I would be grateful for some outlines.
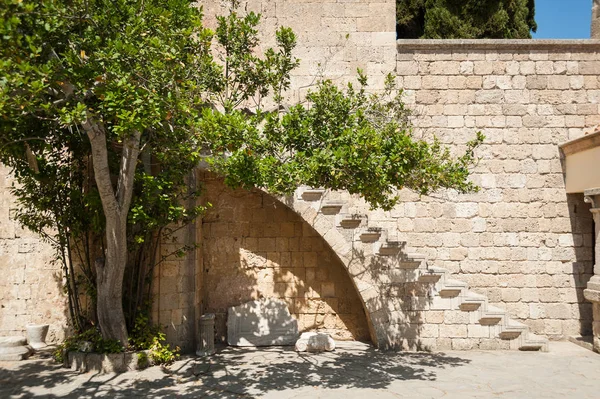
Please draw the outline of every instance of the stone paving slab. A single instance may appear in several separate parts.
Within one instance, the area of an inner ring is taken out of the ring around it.
[[[348,399],[359,398],[546,398],[600,398],[600,356],[569,342],[551,343],[550,353],[486,351],[431,353],[381,352],[364,345],[341,344],[334,352],[317,354],[297,353],[291,348],[225,348],[209,359],[191,358],[182,359],[167,369],[156,367],[138,372],[131,372],[115,375],[81,374],[55,365],[48,359],[35,359],[19,362],[0,362],[0,398],[171,398],[334,398]]]

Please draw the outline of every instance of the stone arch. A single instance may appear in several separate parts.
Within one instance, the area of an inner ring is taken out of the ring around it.
[[[344,266],[346,271],[361,299],[368,322],[371,339],[375,346],[385,349],[397,348],[398,337],[406,336],[413,337],[415,333],[411,325],[407,324],[406,311],[412,309],[413,304],[407,303],[408,309],[397,301],[398,297],[405,295],[394,291],[392,281],[395,267],[399,263],[419,264],[425,260],[418,254],[405,254],[399,253],[394,256],[387,257],[378,255],[372,242],[364,244],[359,240],[354,239],[358,234],[353,231],[347,231],[339,226],[339,219],[324,209],[330,202],[323,202],[323,197],[315,201],[306,201],[301,199],[307,187],[299,189],[293,196],[279,197],[279,201],[287,206],[297,214],[322,237]],[[406,281],[409,274],[414,281],[419,275],[415,270],[406,270],[399,275],[401,280]],[[341,207],[345,205],[343,201],[337,201],[337,206]]]
[[[213,205],[198,228],[202,235],[203,293],[201,312],[217,313],[216,327],[217,338],[223,340],[225,336],[225,320],[227,307],[264,296],[273,296],[283,298],[299,321],[301,330],[315,329],[328,332],[338,339],[376,340],[370,320],[371,313],[367,310],[359,287],[348,271],[347,264],[353,265],[339,257],[337,252],[323,235],[306,221],[295,209],[284,202],[260,190],[233,190],[226,187],[220,178],[207,174],[201,178],[205,185],[205,199]]]

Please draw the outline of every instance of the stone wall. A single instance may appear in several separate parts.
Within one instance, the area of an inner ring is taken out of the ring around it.
[[[56,342],[64,336],[66,328],[66,314],[65,297],[62,293],[62,276],[60,268],[52,263],[54,252],[49,245],[41,241],[39,237],[24,229],[10,217],[15,207],[15,202],[9,191],[13,181],[8,169],[0,164],[0,336],[24,335],[26,324],[51,324],[46,342]]]
[[[201,270],[201,250],[193,250],[194,246],[201,245],[202,241],[201,231],[197,231],[196,224],[190,224],[183,226],[168,226],[167,236],[159,245],[157,258],[158,262],[154,268],[151,288],[152,298],[152,322],[160,325],[165,333],[170,344],[179,346],[185,354],[195,351],[196,322],[201,314],[201,309],[199,305],[200,284],[198,275]],[[190,184],[195,184],[195,178],[189,178]]]
[[[226,340],[227,308],[252,300],[265,297],[273,297],[285,300],[293,316],[298,320],[300,331],[320,331],[329,333],[336,339],[369,340],[369,332],[362,304],[344,266],[322,238],[292,210],[270,196],[260,191],[233,190],[225,187],[221,179],[212,178],[208,175],[203,178],[206,191],[204,200],[212,205],[201,224],[202,234],[202,307],[204,312],[216,314],[216,336],[218,340]]]
[[[260,27],[261,39],[261,50],[275,46],[275,30],[281,26],[291,27],[297,36],[298,45],[293,54],[301,60],[299,68],[292,72],[291,88],[286,101],[292,103],[302,101],[306,92],[319,78],[324,77],[343,85],[347,82],[355,82],[357,68],[363,69],[370,77],[370,84],[374,87],[381,87],[386,74],[393,73],[395,66],[395,0],[364,0],[350,1],[328,0],[241,0],[240,13],[253,11],[262,15]],[[205,25],[211,28],[216,26],[215,16],[228,13],[230,1],[200,0],[197,2],[203,7],[205,16]]]
[[[572,335],[589,334],[591,326],[591,307],[583,298],[582,291],[591,275],[593,262],[592,217],[582,195],[566,195],[558,144],[581,136],[600,122],[599,43],[590,41],[424,41],[400,40],[398,44],[397,72],[399,85],[405,89],[406,100],[414,111],[415,135],[431,138],[435,135],[444,143],[458,150],[480,130],[486,135],[485,143],[478,151],[480,159],[472,178],[483,188],[476,194],[460,195],[450,191],[419,199],[405,192],[404,202],[389,213],[379,212],[380,219],[396,221],[400,239],[420,252],[427,254],[432,263],[452,271],[495,304],[529,325],[534,332],[556,338]]]
[[[558,339],[570,335],[591,333],[591,308],[581,293],[592,273],[593,256],[592,217],[582,195],[566,195],[558,143],[578,137],[600,123],[600,41],[463,41],[395,40],[394,1],[274,0],[241,1],[242,9],[262,12],[263,48],[274,44],[273,32],[278,25],[291,26],[298,35],[296,54],[303,62],[294,74],[288,102],[298,102],[319,77],[328,77],[341,84],[354,80],[355,68],[362,68],[371,77],[372,88],[379,89],[385,74],[395,70],[399,86],[405,89],[405,100],[413,110],[414,135],[430,139],[434,135],[457,152],[479,129],[488,137],[477,153],[481,158],[472,177],[481,187],[481,192],[462,196],[450,190],[419,198],[410,192],[402,192],[403,202],[390,212],[370,211],[364,202],[340,193],[349,212],[368,213],[368,225],[385,228],[389,239],[404,241],[403,251],[426,254],[430,265],[448,269],[495,305],[527,324],[533,332]],[[153,319],[166,327],[169,341],[192,351],[198,315],[207,312],[218,313],[218,336],[224,337],[224,309],[246,300],[271,295],[285,298],[303,328],[324,328],[340,338],[368,338],[368,329],[361,302],[337,255],[298,216],[263,193],[227,190],[216,180],[208,180],[208,198],[214,205],[202,223],[176,231],[177,242],[162,242],[161,255],[169,255],[185,244],[200,242],[199,249],[180,259],[170,256],[155,269]],[[2,168],[0,182],[0,335],[19,334],[27,323],[50,322],[52,337],[61,335],[66,325],[58,270],[49,263],[53,252],[35,237],[19,228],[9,216],[14,203],[8,192],[11,179]],[[420,329],[412,335],[436,339],[452,334],[448,329],[463,322],[450,312],[415,321]],[[204,5],[207,25],[215,27],[215,15],[226,11],[225,1],[199,1]],[[385,302],[386,298],[361,287],[362,301]],[[376,312],[369,316],[379,323]]]

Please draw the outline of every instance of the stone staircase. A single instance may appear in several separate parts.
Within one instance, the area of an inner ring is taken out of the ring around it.
[[[537,336],[530,332],[528,326],[510,318],[505,311],[490,305],[487,298],[470,290],[467,284],[453,277],[449,270],[429,265],[424,255],[411,252],[406,242],[398,241],[395,230],[374,225],[369,221],[368,211],[355,205],[357,201],[348,194],[306,187],[300,187],[292,198],[288,197],[280,199],[293,209],[325,239],[345,265],[364,303],[371,330],[371,334],[379,347],[385,349],[430,350],[505,349],[547,351],[548,343],[546,338]]]

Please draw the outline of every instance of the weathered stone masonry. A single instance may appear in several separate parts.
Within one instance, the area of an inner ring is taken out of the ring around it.
[[[205,312],[216,313],[216,330],[218,339],[225,339],[226,308],[262,297],[277,297],[285,300],[291,312],[299,322],[299,330],[317,329],[328,333],[337,339],[370,339],[362,304],[345,269],[323,239],[314,231],[312,227],[286,206],[264,193],[227,189],[219,179],[205,177],[207,194],[205,200],[214,206],[202,220],[203,250],[203,303]]]
[[[444,143],[459,148],[480,129],[487,137],[478,154],[482,158],[472,177],[482,188],[480,193],[469,195],[443,194],[417,202],[407,202],[385,217],[397,216],[401,238],[425,253],[436,264],[456,273],[476,290],[530,326],[533,331],[555,338],[590,333],[591,309],[581,293],[592,272],[593,251],[591,214],[581,195],[566,195],[558,144],[581,136],[600,122],[598,103],[600,96],[598,42],[589,41],[495,41],[398,41],[398,83],[406,90],[407,100],[415,111],[414,121],[416,133],[429,138],[434,134]]]
[[[380,88],[385,74],[393,71],[413,112],[414,134],[428,139],[434,135],[457,152],[480,129],[488,138],[477,154],[481,157],[472,177],[482,188],[478,194],[461,195],[448,191],[420,198],[409,192],[402,192],[403,202],[389,212],[371,211],[366,203],[348,194],[300,188],[294,196],[278,201],[263,193],[226,190],[217,179],[207,179],[207,197],[215,205],[203,221],[178,232],[179,243],[162,243],[161,254],[171,253],[182,243],[200,242],[200,248],[183,259],[170,259],[155,270],[154,319],[167,327],[169,342],[194,350],[197,320],[204,311],[218,313],[217,335],[224,336],[224,308],[262,295],[283,297],[304,328],[325,328],[342,338],[368,338],[383,347],[446,349],[496,348],[545,349],[545,342],[532,333],[556,339],[591,333],[591,307],[582,293],[593,270],[592,216],[581,194],[566,195],[558,143],[579,137],[600,122],[599,41],[395,41],[394,1],[254,0],[242,3],[243,8],[263,13],[264,47],[274,45],[272,31],[279,25],[291,26],[299,36],[296,54],[303,62],[292,78],[289,102],[298,102],[320,75],[341,84],[354,80],[356,67],[364,69],[371,78],[371,89]],[[26,322],[51,322],[59,332],[63,315],[59,287],[44,276],[42,288],[37,276],[58,274],[47,261],[51,252],[36,238],[16,231],[8,215],[13,203],[4,189],[0,217],[0,251],[11,258],[0,263],[1,280],[0,335],[22,331]],[[224,12],[223,2],[203,1],[207,24],[214,27],[214,15]],[[310,243],[309,247],[294,251],[296,243]],[[36,250],[27,253],[28,243],[34,243]],[[320,266],[313,268],[315,252]]]
[[[66,312],[65,298],[62,293],[62,275],[60,269],[52,263],[54,252],[51,247],[37,236],[20,226],[11,216],[15,208],[15,202],[9,191],[13,183],[13,178],[4,166],[0,165],[0,336],[20,335],[24,333],[26,324],[50,324],[47,342],[53,342],[63,338],[67,328],[65,324]]]

